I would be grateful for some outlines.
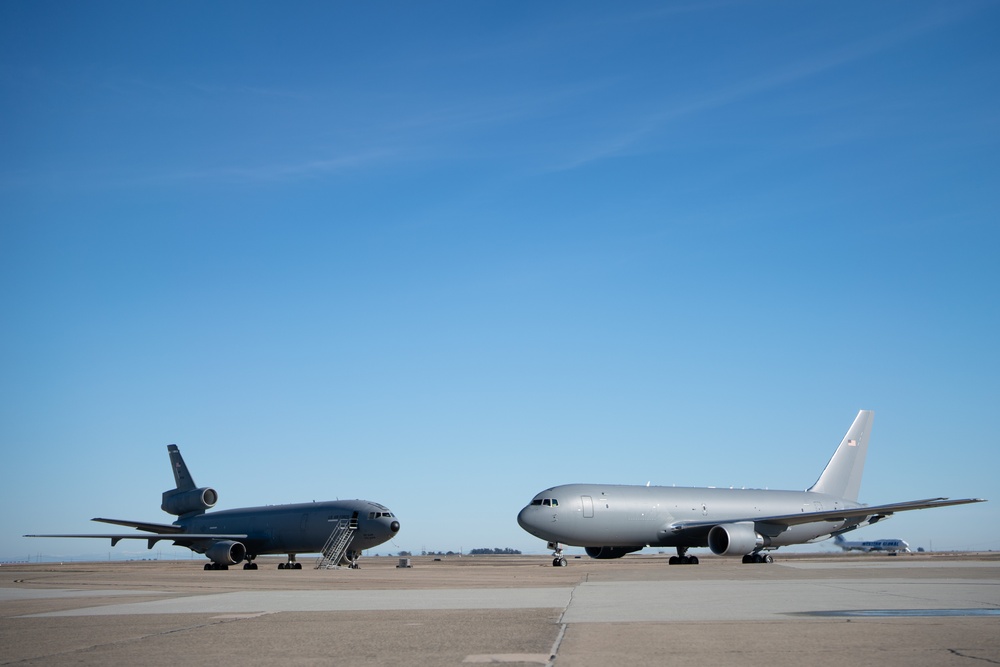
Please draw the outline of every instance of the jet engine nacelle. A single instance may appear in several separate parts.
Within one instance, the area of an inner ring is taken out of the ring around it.
[[[585,551],[588,556],[595,559],[613,559],[620,558],[627,554],[641,550],[644,546],[624,547],[615,547],[606,546],[602,547],[586,547]]]
[[[242,543],[229,540],[214,542],[211,547],[205,551],[205,555],[216,564],[223,565],[234,565],[244,560],[246,553],[246,548]]]
[[[182,516],[189,513],[203,511],[214,506],[218,499],[218,494],[214,489],[206,487],[185,491],[171,490],[163,493],[161,507],[163,511],[176,516]]]
[[[752,522],[739,522],[737,523],[715,525],[708,534],[708,546],[715,555],[742,556],[750,553],[766,545],[764,537],[757,533]]]

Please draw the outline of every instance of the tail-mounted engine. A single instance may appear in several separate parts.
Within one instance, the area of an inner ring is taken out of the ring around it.
[[[176,489],[163,492],[161,507],[163,511],[176,516],[182,516],[193,513],[200,513],[214,506],[218,499],[218,494],[214,489],[206,487],[183,491]]]
[[[622,558],[624,555],[641,550],[644,546],[624,547],[615,547],[606,546],[602,547],[586,547],[585,551],[589,557],[596,559],[613,559]]]
[[[765,546],[767,542],[764,537],[756,532],[752,521],[715,525],[708,534],[708,546],[715,555],[739,556],[749,554]]]

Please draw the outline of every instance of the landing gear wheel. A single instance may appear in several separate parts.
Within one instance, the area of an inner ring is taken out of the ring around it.
[[[688,556],[674,556],[670,557],[668,563],[671,565],[695,565],[699,564],[699,559],[695,556]]]
[[[553,550],[553,554],[552,567],[567,567],[567,561],[563,554],[563,545],[556,542],[547,542],[547,547]]]
[[[695,565],[699,564],[699,559],[695,556],[688,556],[687,553],[688,547],[677,547],[677,555],[669,558],[668,563],[671,565]]]
[[[292,564],[292,568],[297,570],[301,570],[302,568],[302,564],[297,562],[296,562]]]
[[[286,569],[286,567],[285,563],[279,563],[278,565],[278,569],[281,570]]]
[[[773,557],[769,554],[754,553],[743,556],[742,562],[745,564],[751,563],[758,564],[768,564],[773,563]]]

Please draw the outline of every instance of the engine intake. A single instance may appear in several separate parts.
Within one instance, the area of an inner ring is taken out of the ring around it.
[[[585,551],[588,556],[595,559],[613,559],[622,558],[624,555],[641,550],[644,546],[622,547],[617,547],[606,546],[602,547],[586,547]]]
[[[708,535],[708,546],[715,555],[741,556],[749,554],[765,545],[765,538],[755,531],[753,522],[740,522],[713,526]]]
[[[161,509],[165,512],[178,516],[204,511],[214,506],[218,499],[218,494],[214,489],[206,487],[184,491],[174,490],[163,492],[162,497]]]
[[[242,543],[229,540],[214,542],[210,548],[205,551],[205,555],[216,564],[223,565],[234,565],[244,560],[246,553],[246,548]]]

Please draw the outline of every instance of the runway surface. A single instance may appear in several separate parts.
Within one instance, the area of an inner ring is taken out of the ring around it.
[[[199,561],[15,565],[0,565],[0,664],[207,664],[221,661],[246,664],[445,665],[484,663],[523,665],[840,665],[846,660],[896,665],[1000,664],[1000,553],[946,557],[936,555],[785,557],[770,565],[748,565],[708,556],[697,566],[668,566],[664,557],[633,556],[611,561],[571,560],[569,568],[552,568],[547,557],[414,558],[412,569],[396,569],[397,559],[366,558],[361,570],[280,570],[261,558],[261,570],[203,571]]]

